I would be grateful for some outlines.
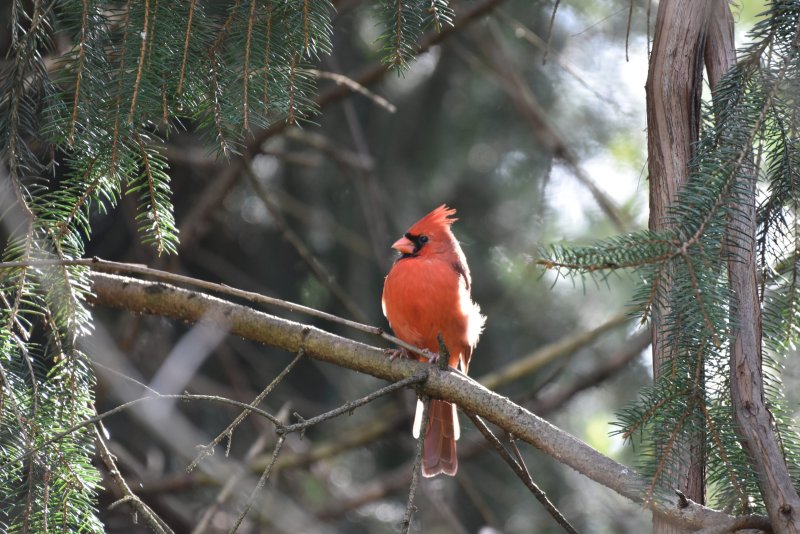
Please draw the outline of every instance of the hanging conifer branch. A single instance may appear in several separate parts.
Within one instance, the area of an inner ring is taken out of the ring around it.
[[[256,5],[255,0],[251,0],[247,26],[244,63],[243,76],[243,128],[245,131],[249,130],[249,114],[248,112],[249,98],[248,84],[250,76],[250,59],[252,38],[253,28],[255,23]]]
[[[81,28],[80,39],[78,45],[78,50],[79,56],[76,71],[76,77],[74,93],[72,117],[68,137],[68,141],[71,146],[74,142],[74,135],[75,125],[77,121],[80,97],[80,90],[83,73],[86,42],[86,34],[88,30],[88,4],[89,0],[83,0],[83,6],[81,18]]]
[[[660,309],[664,340],[671,355],[653,387],[643,392],[641,401],[619,413],[624,438],[641,434],[648,454],[642,456],[642,469],[656,483],[668,470],[670,454],[685,434],[698,450],[714,449],[704,460],[712,502],[740,510],[768,510],[777,531],[795,532],[798,525],[778,503],[790,510],[800,509],[785,468],[798,457],[797,427],[785,410],[779,371],[784,343],[798,340],[797,315],[798,225],[796,171],[800,148],[793,138],[797,117],[795,100],[787,95],[796,93],[800,8],[783,2],[773,2],[752,33],[754,43],[743,51],[743,58],[714,86],[713,103],[703,108],[699,143],[694,145],[689,177],[667,212],[668,228],[660,236],[662,251],[650,245],[651,233],[643,232],[607,240],[592,247],[559,246],[546,251],[537,263],[564,275],[604,273],[627,267],[643,280],[633,299],[644,320]],[[756,211],[756,180],[768,193]],[[759,357],[762,337],[775,352]],[[767,402],[775,424],[765,422]],[[677,481],[665,480],[667,487]]]
[[[190,0],[189,9],[186,25],[185,37],[179,77],[177,93],[179,95],[183,94],[184,77],[185,79],[187,61],[189,53],[189,49],[193,19],[196,6],[197,0]]]
[[[137,71],[133,86],[133,92],[128,119],[129,124],[134,124],[134,116],[138,94],[142,79],[142,73],[146,63],[145,58],[145,54],[149,37],[148,31],[150,15],[149,0],[145,0],[144,6],[143,27],[142,32],[140,36],[141,40]]]

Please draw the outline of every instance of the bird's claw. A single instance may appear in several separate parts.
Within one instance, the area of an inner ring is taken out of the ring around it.
[[[386,349],[385,352],[391,362],[398,358],[403,359],[409,359],[410,355],[407,349],[402,347],[395,349]]]

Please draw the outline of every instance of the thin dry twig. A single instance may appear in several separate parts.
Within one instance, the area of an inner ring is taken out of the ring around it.
[[[0,465],[0,472],[34,454],[40,449],[57,442],[69,435],[82,428],[99,422],[111,416],[129,409],[143,402],[158,400],[174,400],[195,401],[200,400],[229,405],[248,410],[267,419],[277,426],[281,425],[280,421],[274,416],[265,411],[235,400],[213,395],[189,394],[160,394],[150,390],[150,395],[136,398],[115,407],[90,418],[80,421],[40,443],[35,447],[29,449],[10,460]]]
[[[627,20],[627,24],[625,40],[625,53],[626,61],[630,62],[629,55],[629,46],[631,27],[633,15],[634,0],[630,0],[629,9]]]
[[[193,529],[191,534],[202,534],[209,531],[209,524],[212,520],[222,504],[228,500],[233,492],[248,472],[248,470],[243,466],[240,470],[229,478],[218,493],[214,503],[205,509],[202,516]],[[249,465],[252,461],[263,449],[267,442],[267,433],[263,433],[252,443],[243,459],[244,465]],[[269,467],[265,466],[264,470]]]
[[[466,414],[486,439],[494,448],[498,454],[509,466],[558,524],[568,532],[572,534],[577,534],[576,530],[547,497],[545,493],[536,485],[527,469],[522,462],[522,458],[515,444],[512,443],[519,461],[514,459],[509,453],[500,441],[483,421],[477,416],[467,411]]]
[[[108,448],[102,433],[99,428],[102,424],[98,422],[94,429],[95,433],[95,440],[99,453],[101,459],[105,465],[112,480],[123,495],[123,498],[118,500],[110,505],[109,509],[117,506],[123,503],[129,504],[133,509],[135,513],[140,514],[151,528],[158,534],[173,534],[172,529],[148,506],[137,496],[132,491],[116,465],[114,457]]]
[[[282,425],[276,428],[276,432],[281,435],[297,432],[303,433],[307,428],[346,413],[350,413],[355,409],[390,393],[409,386],[424,383],[428,378],[428,374],[424,370],[414,375],[395,382],[359,399],[348,402],[339,407],[307,420],[302,418],[295,412],[295,416],[299,418],[300,422],[293,424],[284,426]]]
[[[561,0],[556,0],[554,4],[553,10],[551,16],[548,26],[545,49],[543,54],[542,63],[545,64],[547,59],[550,47],[555,18]]]
[[[368,99],[378,106],[383,108],[390,113],[395,113],[397,110],[396,106],[383,97],[371,91],[357,81],[342,74],[338,73],[313,69],[305,69],[304,71],[318,78],[329,79],[338,85],[349,89],[351,92],[360,94]]]
[[[259,492],[263,487],[270,475],[273,467],[279,455],[281,449],[285,441],[286,437],[285,435],[280,435],[273,450],[272,459],[262,473],[262,474],[253,490],[247,503],[228,533],[232,534],[236,532],[241,524],[244,518],[248,513],[252,506]]]
[[[423,405],[423,410],[421,416],[421,424],[419,436],[417,440],[414,464],[412,470],[409,491],[405,513],[400,528],[402,534],[407,534],[410,529],[412,516],[415,510],[414,501],[419,481],[423,456],[424,442],[427,431],[428,423],[428,416],[430,404],[430,397],[424,394],[421,398]]]
[[[427,379],[427,373],[423,372],[391,384],[359,399],[348,402],[335,409],[310,419],[304,419],[295,413],[300,422],[290,425],[277,425],[275,430],[279,437],[271,459],[265,468],[244,509],[238,517],[236,522],[230,531],[231,534],[235,532],[249,511],[258,493],[268,478],[277,460],[282,446],[287,436],[292,433],[299,433],[302,438],[306,429],[312,426],[350,412],[357,408],[388,394],[411,385],[422,383]]]
[[[203,447],[198,455],[190,464],[187,469],[190,473],[202,459],[213,453],[214,449],[222,440],[226,436],[232,440],[232,433],[247,416],[251,413],[251,409],[247,409],[242,412],[221,432],[209,443]],[[301,349],[294,358],[272,381],[262,392],[258,394],[250,404],[253,408],[257,407],[289,373],[302,358],[305,352]]]
[[[561,54],[555,54],[554,58],[556,62],[565,72],[571,76],[585,89],[592,94],[599,100],[607,104],[618,112],[623,112],[619,105],[612,97],[601,94],[593,85],[591,81],[585,79],[580,73],[577,68],[563,58]],[[502,21],[514,29],[515,36],[524,40],[532,45],[542,52],[546,49],[546,42],[532,30],[510,15],[504,9],[498,9],[497,14]]]

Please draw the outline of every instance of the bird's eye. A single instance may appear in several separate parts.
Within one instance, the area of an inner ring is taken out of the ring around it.
[[[419,243],[422,245],[423,245],[429,241],[429,240],[428,236],[424,235],[421,235],[418,239]]]

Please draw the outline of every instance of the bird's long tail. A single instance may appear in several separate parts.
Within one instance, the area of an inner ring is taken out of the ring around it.
[[[422,475],[426,477],[431,477],[441,473],[452,476],[456,473],[458,465],[456,449],[456,441],[460,436],[460,430],[455,405],[445,401],[432,399],[430,402],[428,423],[423,450]],[[418,437],[421,425],[422,403],[418,401],[414,427],[414,436]]]

